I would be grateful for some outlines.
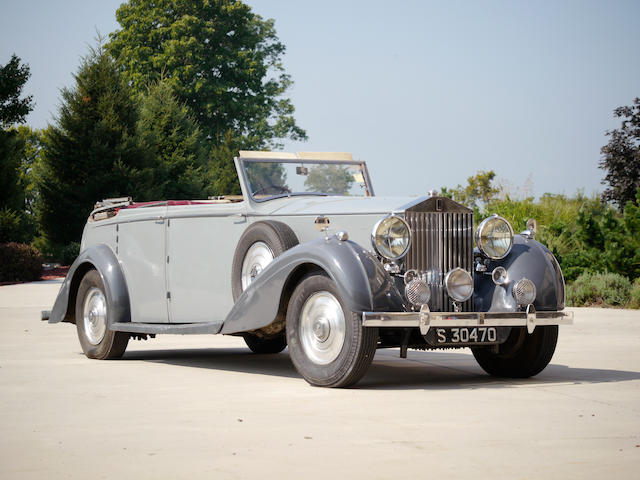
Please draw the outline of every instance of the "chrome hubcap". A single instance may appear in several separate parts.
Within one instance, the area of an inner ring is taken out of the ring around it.
[[[98,345],[103,339],[105,335],[107,327],[107,313],[106,300],[101,290],[94,287],[87,292],[83,306],[83,314],[84,330],[88,341],[93,345]]]
[[[241,279],[242,285],[243,292],[262,270],[273,260],[274,256],[273,252],[267,244],[263,242],[255,242],[248,250],[243,261]]]
[[[342,349],[345,339],[345,319],[343,310],[338,300],[330,292],[322,291],[311,295],[304,304],[301,314],[300,323],[300,335],[302,347],[305,353],[310,360],[317,364],[325,365],[335,360]]]

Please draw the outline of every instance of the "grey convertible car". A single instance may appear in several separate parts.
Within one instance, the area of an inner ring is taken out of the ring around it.
[[[43,320],[75,323],[82,348],[88,358],[107,359],[122,357],[129,341],[162,334],[222,334],[242,336],[253,353],[276,354],[287,347],[296,369],[312,385],[332,387],[352,386],[364,375],[378,348],[400,347],[400,355],[405,358],[408,349],[470,348],[479,365],[492,376],[527,377],[541,372],[551,360],[557,342],[558,325],[572,323],[572,314],[564,312],[564,279],[555,257],[534,238],[535,224],[517,236],[508,221],[494,214],[474,228],[473,210],[439,195],[401,198],[375,197],[366,164],[342,153],[281,153],[241,151],[235,162],[243,195],[192,201],[131,202],[130,197],[101,201],[90,215],[83,234],[80,254],[71,267],[51,312],[43,312]]]

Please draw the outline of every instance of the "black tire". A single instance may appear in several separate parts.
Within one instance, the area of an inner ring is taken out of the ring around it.
[[[472,348],[474,356],[478,363],[488,374],[499,377],[514,378],[527,378],[538,374],[549,364],[555,351],[558,335],[558,325],[536,327],[532,334],[528,334],[525,328],[514,328],[505,343],[501,344],[497,353],[492,351],[490,347]]]
[[[75,314],[75,320],[77,332],[82,349],[84,353],[88,358],[104,360],[105,359],[114,359],[122,357],[126,349],[129,339],[129,333],[111,331],[107,327],[102,338],[95,337],[93,342],[90,340],[91,332],[87,332],[83,315],[83,310],[88,297],[101,294],[104,301],[105,309],[104,319],[107,326],[109,325],[109,313],[110,309],[102,280],[99,274],[96,270],[91,270],[85,274],[80,284],[76,297]]]
[[[287,344],[285,333],[277,336],[277,337],[265,339],[251,334],[245,334],[244,337],[245,342],[252,352],[259,354],[276,354],[281,352],[286,348]]]
[[[287,341],[291,358],[297,370],[310,385],[329,387],[348,387],[360,380],[373,360],[377,346],[378,332],[376,328],[366,328],[362,326],[361,317],[346,307],[333,280],[322,274],[312,274],[304,279],[296,288],[293,293],[288,306],[286,322]],[[302,313],[308,300],[316,294],[325,295],[327,292],[339,303],[344,319],[344,339],[339,351],[336,358],[326,363],[318,363],[308,354],[309,346],[305,347],[303,337],[304,333]]]
[[[232,292],[234,301],[236,301],[243,291],[242,284],[242,266],[246,255],[250,247],[258,242],[262,242],[268,245],[273,254],[274,258],[291,248],[298,245],[299,241],[292,229],[283,223],[275,221],[261,221],[252,224],[247,228],[241,237],[236,248],[232,264]]]

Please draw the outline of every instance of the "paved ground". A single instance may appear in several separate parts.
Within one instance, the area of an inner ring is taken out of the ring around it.
[[[144,342],[132,342],[123,361],[90,361],[82,355],[73,324],[50,325],[39,321],[39,310],[51,308],[60,283],[42,282],[0,287],[0,478],[122,478],[153,479],[294,478],[298,479],[481,478],[503,479],[637,478],[640,467],[640,311],[576,309],[576,325],[561,328],[559,345],[551,365],[536,378],[520,381],[496,380],[484,375],[467,351],[427,352],[410,351],[408,360],[397,359],[397,350],[379,351],[367,375],[355,389],[334,390],[309,387],[295,372],[286,352],[273,356],[251,355],[241,339],[216,336],[167,336]]]

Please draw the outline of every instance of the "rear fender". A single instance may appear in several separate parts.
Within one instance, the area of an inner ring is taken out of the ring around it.
[[[51,323],[66,322],[75,323],[75,309],[76,297],[80,283],[87,271],[95,269],[99,274],[105,287],[105,292],[109,308],[109,323],[131,322],[130,303],[126,281],[115,253],[107,245],[99,244],[90,246],[82,252],[72,264],[59,292],[48,320]]]
[[[395,287],[393,280],[374,256],[352,241],[340,241],[333,236],[326,239],[321,238],[299,245],[288,250],[271,262],[241,295],[226,318],[221,333],[226,334],[248,331],[262,328],[272,323],[278,316],[282,308],[286,309],[286,301],[303,274],[311,270],[322,270],[334,281],[347,308],[355,312],[370,311],[404,311],[402,296]]]

